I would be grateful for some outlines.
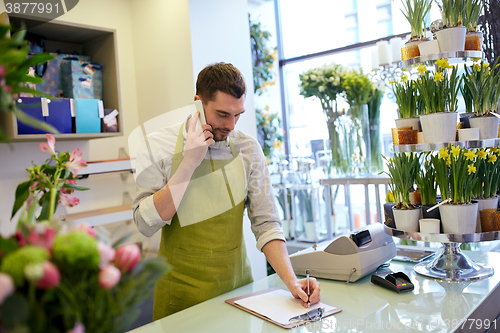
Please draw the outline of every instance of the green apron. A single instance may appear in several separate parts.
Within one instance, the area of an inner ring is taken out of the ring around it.
[[[223,160],[204,159],[193,175],[175,215],[170,224],[163,227],[160,246],[158,255],[166,258],[167,262],[172,265],[172,270],[157,282],[154,292],[153,320],[159,319],[252,282],[252,276],[243,236],[243,216],[245,205],[245,179],[242,161],[230,139],[229,141],[233,159]],[[184,141],[182,124],[177,140],[170,175],[174,174],[183,158],[182,151]]]

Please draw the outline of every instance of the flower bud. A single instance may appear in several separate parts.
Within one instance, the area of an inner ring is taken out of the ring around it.
[[[135,244],[127,244],[122,246],[117,250],[115,258],[115,265],[119,268],[121,272],[129,272],[135,267],[138,262],[140,258],[140,251],[139,247]]]
[[[85,333],[85,328],[82,323],[78,322],[76,322],[74,328],[67,332],[68,333]]]
[[[3,273],[0,272],[0,306],[4,301],[5,299],[11,295],[14,291],[14,283],[12,278],[10,275]]]
[[[43,277],[44,273],[44,271],[43,267],[41,263],[28,263],[24,268],[24,273],[27,279],[32,282],[36,282]]]
[[[99,241],[97,245],[100,257],[99,266],[101,269],[105,267],[110,264],[110,262],[114,260],[115,258],[116,250],[114,249],[110,246],[104,243]]]
[[[86,223],[83,223],[71,229],[74,231],[82,231],[86,233],[94,238],[97,238],[94,230],[90,225]]]
[[[108,265],[100,271],[98,279],[99,283],[102,287],[106,289],[110,289],[114,287],[119,281],[121,277],[121,275],[120,270],[112,265]]]
[[[49,261],[46,261],[42,263],[43,271],[43,277],[36,282],[36,287],[39,289],[45,290],[53,288],[59,285],[60,281],[60,274],[58,269],[54,264]]]

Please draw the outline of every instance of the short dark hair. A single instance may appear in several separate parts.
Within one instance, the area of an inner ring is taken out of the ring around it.
[[[246,92],[246,86],[244,78],[240,71],[230,63],[219,62],[206,66],[198,75],[196,86],[196,95],[199,95],[202,99],[204,103],[206,103],[213,100],[216,92],[219,91],[229,94],[238,99],[242,97]]]

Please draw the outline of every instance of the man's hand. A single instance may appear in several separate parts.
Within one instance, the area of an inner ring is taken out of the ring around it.
[[[307,308],[308,295],[307,294],[307,279],[300,279],[294,284],[288,287],[290,291],[295,298],[301,299],[303,306]],[[311,277],[309,279],[309,287],[310,295],[309,300],[311,305],[318,303],[320,300],[320,284],[315,278]]]
[[[205,156],[209,146],[214,142],[212,128],[210,125],[203,125],[197,128],[196,127],[198,121],[201,115],[198,110],[194,115],[194,116],[189,119],[187,128],[188,128],[186,139],[185,148],[185,152],[184,157],[185,163],[189,163],[190,166],[196,167],[200,165]]]

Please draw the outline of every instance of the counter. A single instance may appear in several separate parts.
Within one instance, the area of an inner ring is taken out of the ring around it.
[[[371,274],[353,283],[321,279],[321,300],[325,303],[341,308],[342,312],[323,319],[323,322],[311,323],[289,330],[284,329],[223,302],[227,299],[274,287],[286,288],[276,274],[270,276],[129,332],[132,333],[195,332],[236,332],[240,333],[251,332],[283,332],[288,331],[296,333],[317,332],[483,332],[500,332],[500,323],[495,319],[500,312],[499,298],[500,294],[500,253],[464,251],[472,260],[488,264],[494,268],[495,274],[490,278],[472,282],[461,283],[453,282],[449,283],[432,280],[414,273],[412,263],[392,261],[389,268],[394,271],[401,271],[407,274],[415,286],[414,292],[399,294],[370,283]]]

